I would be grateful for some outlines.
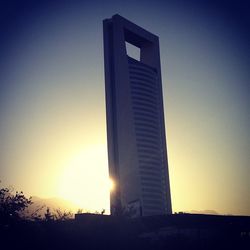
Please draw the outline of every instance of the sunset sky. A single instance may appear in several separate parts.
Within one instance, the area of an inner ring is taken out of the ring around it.
[[[35,195],[43,198],[60,197],[70,201],[87,210],[99,211],[103,208],[109,211],[109,188],[106,133],[102,20],[115,14],[119,14],[160,37],[161,62],[170,180],[173,211],[214,210],[222,214],[239,214],[250,215],[250,131],[250,69],[250,48],[247,11],[244,1],[220,1],[97,1],[9,1],[0,5],[0,174],[1,186],[12,186],[28,195]]]

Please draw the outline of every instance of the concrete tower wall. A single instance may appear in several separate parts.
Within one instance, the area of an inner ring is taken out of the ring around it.
[[[116,183],[116,188],[111,194],[111,213],[115,214],[123,208],[134,206],[138,209],[138,215],[146,216],[150,215],[171,213],[171,203],[168,170],[163,107],[160,64],[159,45],[159,38],[118,15],[114,15],[111,19],[104,20],[104,42],[105,76],[106,102],[109,168],[110,176]],[[135,60],[127,55],[125,42],[128,42],[140,48],[140,61]]]

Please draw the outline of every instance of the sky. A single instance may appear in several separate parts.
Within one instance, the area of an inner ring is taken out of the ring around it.
[[[249,110],[250,76],[250,49],[248,7],[246,1],[107,1],[21,1],[1,1],[0,15],[0,174],[1,186],[12,186],[28,195],[35,195],[43,198],[58,197],[68,200],[89,211],[109,210],[109,189],[106,126],[102,20],[119,14],[160,37],[161,65],[170,180],[173,212],[197,210],[195,211],[213,210],[221,214],[235,214],[250,215],[249,179],[250,175],[250,114]]]

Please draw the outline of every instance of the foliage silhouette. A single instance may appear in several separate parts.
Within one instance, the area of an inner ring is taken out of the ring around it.
[[[65,221],[73,218],[73,213],[69,211],[63,211],[60,209],[55,209],[52,213],[50,208],[48,206],[44,214],[41,213],[44,206],[39,206],[34,210],[30,213],[29,207],[33,204],[32,197],[27,198],[22,191],[16,191],[12,188],[0,188],[0,224],[5,225],[9,225],[18,221],[24,220],[29,221]]]
[[[30,198],[26,198],[22,191],[18,193],[18,191],[14,192],[13,188],[1,188],[0,191],[0,221],[4,223],[10,223],[11,221],[23,219],[25,218],[25,214],[24,212],[26,208],[32,204],[31,196]]]
[[[56,209],[55,212],[51,212],[50,208],[48,207],[47,206],[46,213],[44,215],[44,220],[47,221],[65,221],[73,218],[73,213],[69,211],[63,211],[59,209]]]

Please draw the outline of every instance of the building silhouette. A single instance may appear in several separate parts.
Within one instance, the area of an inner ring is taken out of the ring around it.
[[[111,193],[111,214],[118,214],[124,209],[131,209],[135,212],[135,216],[144,216],[166,214],[172,214],[166,144],[162,93],[161,70],[160,64],[159,41],[158,37],[122,17],[115,14],[112,18],[103,20],[104,40],[105,78],[106,100],[107,130],[109,169],[110,177],[115,181],[115,188]],[[140,59],[137,60],[127,55],[126,46],[126,42],[132,44],[140,49]]]

